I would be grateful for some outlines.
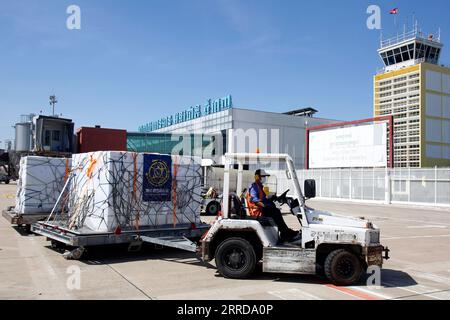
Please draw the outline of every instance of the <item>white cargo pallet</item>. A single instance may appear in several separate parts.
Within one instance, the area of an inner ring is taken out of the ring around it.
[[[51,221],[40,221],[31,226],[32,232],[45,236],[51,241],[72,247],[81,248],[82,252],[85,247],[102,245],[142,243],[146,242],[155,244],[172,243],[172,247],[194,250],[195,246],[189,239],[199,239],[211,227],[201,222],[200,216],[202,172],[199,159],[179,156],[166,156],[172,160],[172,199],[163,201],[147,201],[143,199],[143,181],[146,177],[144,170],[144,155],[130,152],[95,152],[91,153],[74,155],[71,174],[60,198],[64,198],[63,194],[68,193],[68,213],[62,214],[56,211],[50,215]],[[74,254],[78,259],[80,255]]]
[[[17,186],[15,212],[20,215],[48,215],[52,210],[62,190],[71,166],[71,158],[61,158],[34,156],[26,156],[21,158],[20,163],[19,179]]]

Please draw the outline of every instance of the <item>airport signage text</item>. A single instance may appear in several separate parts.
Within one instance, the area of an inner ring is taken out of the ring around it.
[[[149,123],[143,125],[138,128],[139,132],[150,132],[164,128],[170,126],[199,118],[208,115],[229,109],[233,107],[231,94],[225,97],[213,100],[208,98],[206,104],[202,105],[191,106],[185,110]]]

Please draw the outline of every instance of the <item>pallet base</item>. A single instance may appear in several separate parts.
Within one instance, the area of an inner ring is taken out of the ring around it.
[[[105,233],[81,232],[72,231],[58,226],[51,223],[42,222],[38,222],[31,225],[31,232],[47,237],[49,239],[74,247],[80,247],[115,244],[128,243],[132,243],[144,236],[153,238],[158,237],[173,237],[200,238],[211,226],[202,223],[194,227],[189,224],[181,224],[175,227],[171,226],[161,226],[157,228],[143,228],[139,230],[124,230],[119,233],[109,232]]]
[[[47,219],[49,215],[49,213],[39,214],[21,214],[9,209],[10,210],[3,210],[2,213],[3,217],[11,224],[16,225],[30,225],[37,222]]]

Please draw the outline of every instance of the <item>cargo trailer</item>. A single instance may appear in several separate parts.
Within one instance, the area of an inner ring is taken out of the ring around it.
[[[47,237],[56,245],[65,245],[75,248],[68,257],[77,259],[88,246],[128,243],[131,251],[141,246],[143,237],[174,239],[178,246],[185,248],[191,248],[189,241],[183,242],[187,239],[199,239],[210,226],[200,221],[202,178],[201,159],[194,157],[128,152],[109,151],[105,152],[95,152],[73,155],[71,172],[54,209],[47,220],[32,225],[32,231]],[[68,206],[67,212],[56,210],[63,203]]]

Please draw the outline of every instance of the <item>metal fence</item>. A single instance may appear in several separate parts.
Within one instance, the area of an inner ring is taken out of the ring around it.
[[[415,204],[437,206],[450,206],[450,168],[428,168],[424,169],[408,168],[396,168],[394,169],[333,169],[311,170],[298,170],[297,173],[302,186],[305,179],[314,179],[316,183],[317,198],[348,200],[351,201],[362,201],[405,204]],[[286,191],[290,186],[284,171],[275,171],[274,173],[277,177],[277,188],[278,192]]]

